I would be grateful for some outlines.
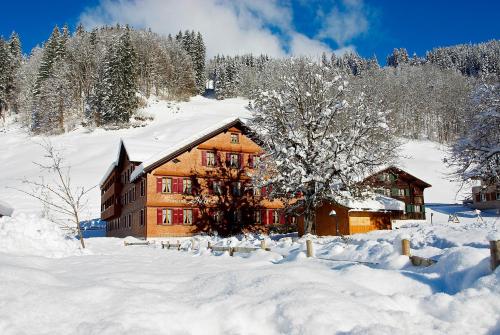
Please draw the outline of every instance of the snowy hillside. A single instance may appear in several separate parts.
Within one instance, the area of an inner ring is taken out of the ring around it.
[[[433,224],[408,225],[393,231],[378,231],[350,236],[346,239],[334,237],[312,237],[316,257],[305,258],[305,238],[298,239],[294,234],[268,236],[250,235],[227,238],[201,236],[179,239],[184,251],[162,249],[159,240],[148,246],[124,246],[122,238],[87,238],[87,249],[81,251],[78,241],[69,237],[55,224],[39,217],[40,204],[9,187],[22,188],[21,177],[36,178],[40,172],[31,162],[42,160],[41,137],[31,138],[20,128],[9,128],[0,134],[0,200],[7,201],[15,210],[14,217],[0,218],[0,334],[330,334],[496,334],[500,332],[500,267],[493,274],[489,268],[488,238],[500,231],[500,218],[493,213],[484,213],[483,219],[460,205],[454,205],[457,186],[444,178],[447,171],[442,163],[443,148],[429,141],[409,141],[402,147],[400,166],[433,186],[424,193],[427,203],[446,204],[426,207],[434,218]],[[144,147],[143,156],[151,155],[194,131],[204,130],[213,122],[235,116],[248,117],[247,101],[239,99],[219,101],[197,97],[188,102],[175,104],[153,100],[143,112],[155,117],[146,127],[110,131],[81,129],[49,139],[57,146],[63,149],[72,168],[75,185],[96,186],[116,156],[120,137],[139,148]],[[227,253],[207,251],[206,245],[259,247],[262,239],[271,250],[231,256]],[[431,258],[438,263],[426,268],[412,266],[400,250],[402,237],[411,239],[412,255]],[[98,187],[92,191],[87,218],[99,217],[100,196]],[[459,223],[448,223],[448,215],[459,211]]]
[[[120,138],[124,138],[144,148],[144,159],[169,146],[178,138],[185,138],[191,133],[199,131],[218,121],[234,116],[248,117],[248,101],[243,99],[229,99],[221,101],[199,97],[192,98],[190,102],[174,103],[150,99],[149,106],[140,111],[146,115],[153,115],[155,119],[144,127],[107,131],[100,129],[91,131],[81,128],[66,134],[49,137],[57,147],[62,148],[72,170],[74,184],[89,187],[97,185],[116,156]],[[31,162],[43,160],[42,149],[37,143],[43,142],[43,137],[29,137],[25,131],[14,126],[0,133],[0,168],[2,172],[0,176],[0,200],[8,201],[18,212],[38,213],[40,209],[39,203],[19,192],[5,187],[24,188],[20,180],[24,178],[33,178],[39,175],[41,171]],[[401,166],[416,176],[433,185],[433,187],[425,191],[425,200],[429,203],[456,203],[455,194],[459,186],[445,179],[447,171],[443,164],[444,148],[432,142],[426,141],[409,141],[403,147],[401,153]],[[100,196],[98,187],[91,192],[89,209],[84,220],[99,217]]]

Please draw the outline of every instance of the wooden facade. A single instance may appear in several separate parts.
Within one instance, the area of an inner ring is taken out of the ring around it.
[[[500,209],[500,184],[489,185],[482,181],[480,186],[474,186],[472,189],[472,208],[483,210],[484,209]]]
[[[316,215],[315,234],[319,236],[349,235],[359,233],[365,233],[374,230],[391,229],[391,220],[395,219],[399,219],[403,216],[403,211],[393,210],[376,211],[372,210],[353,209],[337,204],[326,202],[316,210]],[[304,234],[304,226],[303,217],[299,217],[298,222],[298,231],[300,237]],[[329,214],[334,209],[337,215],[333,218]],[[337,223],[338,225],[338,235],[337,232]]]
[[[187,145],[171,153],[167,153],[149,166],[137,177],[131,178],[134,170],[144,162],[130,161],[124,145],[121,146],[118,162],[107,174],[101,185],[101,219],[107,221],[107,235],[116,237],[133,236],[142,238],[178,236],[190,236],[196,234],[217,232],[224,235],[247,231],[267,231],[270,227],[286,226],[287,220],[282,209],[282,203],[276,200],[270,201],[265,197],[266,189],[253,190],[249,176],[263,149],[248,137],[246,129],[240,121],[236,120],[209,134],[205,134]]]
[[[377,193],[399,200],[405,203],[405,213],[399,218],[402,219],[425,220],[425,210],[424,189],[432,186],[425,182],[403,170],[393,166],[376,173],[370,176],[363,181],[363,183],[370,187],[374,188]]]

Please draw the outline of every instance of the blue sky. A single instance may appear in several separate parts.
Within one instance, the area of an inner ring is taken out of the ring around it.
[[[410,53],[415,52],[420,55],[434,47],[471,42],[475,43],[500,38],[500,1],[388,1],[348,0],[326,1],[240,0],[236,1],[224,0],[142,0],[128,1],[98,0],[70,1],[55,0],[51,1],[5,1],[1,6],[4,13],[0,22],[0,34],[7,38],[14,29],[20,34],[25,53],[46,39],[55,25],[69,24],[72,29],[81,21],[88,28],[99,24],[128,23],[137,27],[150,27],[155,31],[165,34],[183,29],[201,30],[205,37],[209,55],[220,53],[264,52],[276,56],[291,54],[317,54],[326,51],[354,49],[365,57],[376,55],[381,63],[394,47],[406,47]]]

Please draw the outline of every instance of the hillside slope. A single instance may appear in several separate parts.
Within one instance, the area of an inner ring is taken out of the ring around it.
[[[55,146],[62,149],[67,160],[72,169],[73,184],[89,187],[97,185],[116,156],[120,138],[155,143],[153,151],[169,144],[172,140],[185,132],[190,133],[200,130],[214,122],[234,116],[248,117],[247,100],[241,99],[229,99],[220,101],[197,96],[187,102],[175,103],[151,99],[148,106],[141,112],[154,116],[154,120],[144,127],[115,130],[105,130],[99,129],[92,131],[81,128],[65,134],[48,138]],[[0,200],[8,201],[17,212],[38,213],[41,208],[38,202],[9,187],[26,189],[20,180],[24,178],[35,178],[40,175],[40,170],[31,162],[43,160],[43,151],[39,144],[46,140],[42,137],[29,137],[25,130],[13,126],[0,133],[0,170]],[[447,171],[442,162],[444,153],[443,148],[435,143],[427,141],[408,141],[402,148],[400,166],[434,186],[425,192],[426,203],[454,203],[457,185],[446,180],[445,175]],[[100,202],[99,188],[97,187],[91,191],[88,210],[83,219],[99,217]]]

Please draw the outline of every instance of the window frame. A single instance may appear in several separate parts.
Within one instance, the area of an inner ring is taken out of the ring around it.
[[[239,138],[239,134],[237,133],[231,133],[230,136],[230,140],[231,144],[239,144],[240,142]]]

